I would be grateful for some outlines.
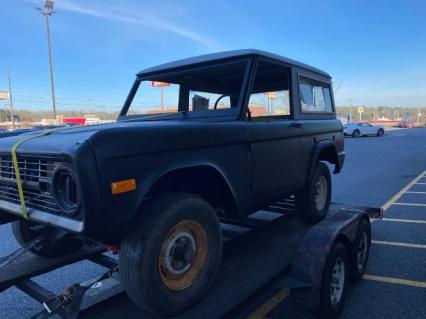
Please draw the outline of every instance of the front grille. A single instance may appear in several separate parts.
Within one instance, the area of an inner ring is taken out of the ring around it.
[[[20,176],[22,181],[25,201],[27,207],[41,210],[53,213],[61,213],[52,195],[51,188],[53,171],[59,163],[54,160],[19,156],[18,160]],[[3,200],[20,204],[15,172],[13,165],[11,156],[0,155],[0,200]]]

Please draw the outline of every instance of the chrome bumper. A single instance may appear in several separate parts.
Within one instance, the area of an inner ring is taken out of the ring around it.
[[[79,221],[56,215],[35,209],[31,208],[27,208],[29,213],[29,219],[32,221],[41,223],[65,229],[75,233],[80,233],[84,230],[84,225],[83,221]],[[20,205],[2,200],[0,200],[0,210],[8,213],[23,217],[22,209]]]

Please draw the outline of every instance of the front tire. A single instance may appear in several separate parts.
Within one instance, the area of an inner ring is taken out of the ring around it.
[[[121,243],[120,250],[120,272],[123,286],[130,298],[140,307],[150,312],[160,315],[171,315],[179,313],[187,309],[202,298],[213,285],[220,263],[222,252],[222,242],[220,225],[214,209],[206,202],[200,198],[189,194],[176,193],[164,195],[156,200],[143,212],[141,217],[134,227]]]
[[[353,138],[357,138],[360,137],[360,131],[357,129],[353,131],[352,136]]]
[[[83,245],[82,241],[76,238],[71,234],[67,234],[50,243],[42,243],[30,249],[33,254],[45,257],[55,257],[64,255],[78,250]],[[18,220],[11,223],[12,232],[17,242],[22,246],[24,246],[35,238],[45,234],[49,231],[55,231],[55,230],[44,225],[25,220]]]
[[[384,135],[384,130],[383,129],[379,129],[377,132],[377,136],[380,137]]]
[[[330,205],[332,185],[331,184],[331,176],[327,165],[322,162],[318,162],[315,168],[312,178],[308,181],[308,185],[300,191],[296,193],[296,202],[298,214],[303,221],[307,223],[315,223],[324,219],[327,214]]]

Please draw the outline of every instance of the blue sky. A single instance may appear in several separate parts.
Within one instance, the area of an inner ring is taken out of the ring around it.
[[[368,1],[286,1],[222,1],[190,1],[55,0],[56,13],[51,19],[52,44],[58,109],[73,109],[92,108],[119,109],[138,70],[175,59],[217,51],[247,48],[256,48],[280,54],[323,69],[332,75],[337,86],[336,101],[341,105],[348,104],[349,98],[356,105],[426,106],[426,2],[382,0]],[[0,13],[0,34],[2,45],[0,51],[0,90],[7,89],[7,66],[11,69],[13,89],[17,108],[50,109],[49,75],[44,18],[34,9],[34,5],[43,6],[43,0],[10,0],[3,3]],[[0,107],[7,105],[0,101]]]

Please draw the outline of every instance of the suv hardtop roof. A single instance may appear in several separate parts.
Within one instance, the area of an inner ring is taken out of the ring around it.
[[[291,59],[272,53],[264,51],[253,49],[245,49],[239,50],[227,51],[197,56],[189,58],[178,60],[148,68],[141,71],[136,76],[144,76],[149,74],[163,71],[197,64],[222,60],[230,58],[234,58],[248,56],[257,56],[267,58],[278,61],[283,62],[287,64],[296,66],[315,73],[331,78],[329,74],[319,69]]]

